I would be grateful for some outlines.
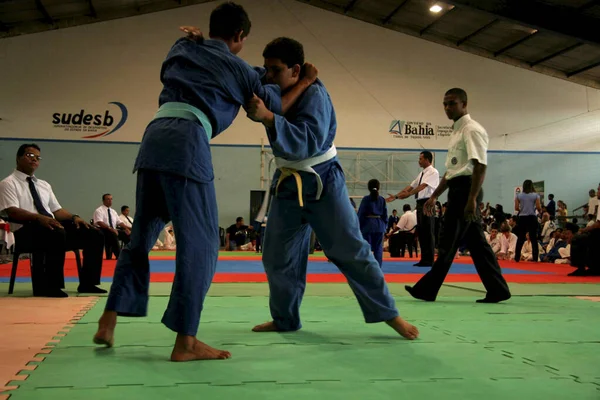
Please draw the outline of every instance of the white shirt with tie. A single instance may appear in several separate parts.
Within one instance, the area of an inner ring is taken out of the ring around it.
[[[427,184],[427,187],[419,192],[417,195],[417,200],[422,200],[430,198],[433,193],[438,186],[440,181],[439,174],[438,170],[433,167],[433,164],[423,169],[423,170],[411,184],[410,186],[414,189],[423,184]]]
[[[98,226],[98,222],[103,222],[112,229],[116,229],[122,222],[119,217],[119,216],[115,210],[111,208],[110,209],[104,205],[102,205],[96,209],[93,215],[93,219],[94,225]],[[109,209],[111,218],[109,221]]]
[[[120,220],[127,228],[131,229],[132,227],[133,222],[133,218],[122,214],[118,216]]]
[[[41,213],[36,209],[30,189],[28,180],[29,176],[21,171],[15,170],[12,174],[0,182],[0,216],[5,219],[8,217],[6,209],[16,207],[32,213]],[[31,178],[42,205],[46,211],[52,214],[62,208],[54,194],[51,185],[45,181],[32,176]],[[21,228],[21,224],[10,223],[10,231],[14,232]]]

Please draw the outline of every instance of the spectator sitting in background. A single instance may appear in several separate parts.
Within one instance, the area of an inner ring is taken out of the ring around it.
[[[245,225],[243,217],[238,217],[235,224],[231,225],[226,231],[226,243],[225,247],[226,251],[247,250],[246,241],[248,234],[247,230],[252,230],[252,227]]]
[[[512,233],[509,225],[506,223],[502,225],[501,230],[502,235],[500,241],[501,239],[501,247],[500,251],[497,255],[499,260],[510,260],[514,259],[515,255],[516,244],[518,239],[516,235]]]

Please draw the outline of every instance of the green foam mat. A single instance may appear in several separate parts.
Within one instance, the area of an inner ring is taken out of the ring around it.
[[[23,371],[28,379],[9,383],[21,386],[12,395],[11,400],[64,398],[109,399],[120,397],[152,399],[191,398],[282,399],[340,399],[395,398],[403,395],[415,398],[474,399],[506,399],[509,395],[516,398],[547,399],[565,398],[600,399],[600,344],[598,340],[600,303],[555,297],[532,297],[514,298],[504,304],[475,304],[476,297],[443,297],[434,303],[419,302],[410,298],[397,298],[403,316],[420,328],[421,338],[415,341],[405,341],[384,324],[365,324],[355,299],[351,297],[307,296],[302,304],[303,330],[291,333],[256,333],[249,331],[254,324],[266,321],[269,315],[266,297],[207,297],[199,338],[214,346],[232,351],[233,358],[229,360],[182,363],[168,362],[175,334],[159,323],[168,298],[151,296],[148,318],[120,318],[116,333],[116,347],[111,349],[98,347],[90,343],[106,300],[100,300],[68,333],[52,350],[34,371]]]
[[[552,296],[600,296],[600,284],[594,283],[543,283],[539,284],[529,283],[508,283],[513,296],[533,296],[537,295]],[[447,283],[444,286],[484,293],[486,288],[480,283]]]
[[[268,284],[266,283],[213,283],[210,288],[208,296],[269,296]],[[342,296],[354,296],[347,283],[309,283],[306,288],[305,296],[329,296],[333,297]],[[150,296],[169,296],[171,292],[172,283],[168,282],[154,282],[150,284]],[[443,286],[440,291],[440,296],[474,296],[473,291],[459,287],[447,286]],[[32,294],[31,283],[16,283],[13,297],[30,297]],[[388,284],[391,294],[398,296],[409,296],[404,288],[405,284],[392,283]],[[98,296],[85,294],[81,295],[77,293],[78,283],[66,283],[66,290],[70,296]],[[8,283],[0,283],[0,297],[7,297]],[[108,290],[110,287],[110,282],[102,283],[101,287]]]
[[[153,386],[118,386],[80,390],[67,388],[30,390],[28,391],[18,390],[11,396],[11,400],[111,400],[134,399],[155,400],[204,399],[275,400],[289,399],[298,400],[316,400],[320,399],[335,400],[396,399],[417,399],[466,400],[471,399],[504,400],[511,398],[520,399],[551,400],[556,399],[599,400],[600,390],[595,390],[595,385],[579,383],[572,380],[549,378],[520,378],[490,379],[468,378],[464,379],[450,379],[411,381],[377,381],[364,383],[315,381],[303,384],[251,383],[235,385],[182,384],[167,387]]]

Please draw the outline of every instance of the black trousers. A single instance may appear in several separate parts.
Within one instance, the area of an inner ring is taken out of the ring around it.
[[[517,233],[518,238],[515,251],[515,261],[520,262],[522,248],[526,240],[526,234],[529,233],[532,245],[532,249],[533,261],[539,261],[539,247],[537,238],[539,226],[538,221],[536,216],[519,216],[517,224]]]
[[[46,291],[59,289],[64,287],[64,264],[66,251],[72,249],[83,249],[83,257],[82,270],[80,276],[80,286],[91,286],[100,284],[104,238],[102,232],[96,229],[77,228],[71,221],[61,222],[65,230],[58,229],[50,230],[36,223],[26,224],[15,232],[15,241],[20,253],[32,253],[32,283],[34,294],[42,294]]]
[[[435,238],[435,217],[433,216],[429,217],[423,213],[423,207],[427,200],[427,199],[417,200],[417,231],[421,252],[421,257],[420,264],[432,265],[434,260]]]
[[[448,204],[443,223],[438,251],[438,256],[431,269],[414,286],[412,292],[418,297],[435,300],[439,291],[452,264],[459,246],[463,242],[469,250],[479,276],[487,291],[487,297],[494,298],[505,298],[510,292],[494,254],[484,235],[480,218],[475,222],[467,222],[464,218],[464,210],[468,201],[471,184],[471,176],[462,176],[448,180]],[[478,205],[483,198],[483,191],[480,191],[477,200]],[[476,208],[477,215],[481,217],[477,206]]]
[[[117,229],[117,235],[109,229],[100,228],[104,234],[104,238],[106,254],[106,259],[111,259],[113,253],[118,260],[120,253],[120,249],[119,240],[126,244],[130,243],[130,236],[123,231],[124,230]]]
[[[583,269],[587,266],[591,270],[600,274],[600,251],[598,247],[600,243],[600,230],[592,230],[592,231],[574,236],[571,243],[571,266],[576,267],[579,269]]]

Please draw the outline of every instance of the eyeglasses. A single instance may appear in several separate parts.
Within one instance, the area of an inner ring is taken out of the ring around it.
[[[25,156],[33,160],[34,159],[41,162],[42,158],[41,156],[38,156],[32,153],[26,153]]]

